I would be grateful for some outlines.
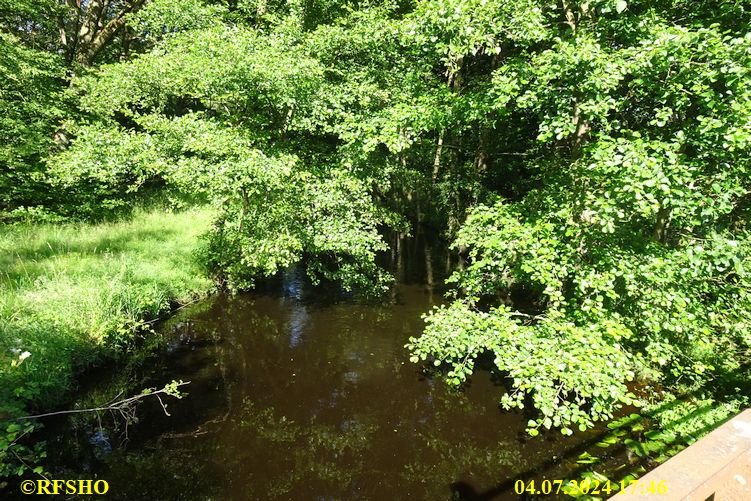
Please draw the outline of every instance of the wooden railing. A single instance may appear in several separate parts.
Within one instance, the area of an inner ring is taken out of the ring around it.
[[[729,421],[652,471],[642,477],[635,483],[610,499],[614,501],[626,501],[638,499],[708,501],[751,501],[751,408]],[[664,494],[658,494],[653,487],[662,484]]]

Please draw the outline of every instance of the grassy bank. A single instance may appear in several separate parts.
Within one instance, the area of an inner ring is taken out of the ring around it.
[[[0,420],[35,407],[50,407],[61,401],[80,370],[123,353],[147,321],[155,318],[176,302],[186,302],[210,290],[212,285],[194,256],[200,241],[198,236],[206,230],[210,221],[210,212],[203,210],[175,213],[156,210],[139,213],[127,221],[97,224],[27,225],[0,227]]]

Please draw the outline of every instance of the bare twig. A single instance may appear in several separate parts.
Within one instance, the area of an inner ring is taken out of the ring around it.
[[[140,394],[105,405],[98,407],[91,408],[66,410],[27,416],[23,416],[15,419],[20,420],[36,419],[58,415],[75,414],[92,412],[113,411],[118,411],[126,421],[133,418],[132,410],[135,403],[150,396],[156,396],[159,400],[166,414],[168,414],[159,394],[170,394],[166,388],[157,391],[149,390],[143,390]],[[189,381],[176,383],[175,388],[189,384]]]

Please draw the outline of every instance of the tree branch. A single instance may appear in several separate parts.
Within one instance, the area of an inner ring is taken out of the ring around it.
[[[122,413],[127,413],[135,403],[150,396],[156,396],[159,400],[166,414],[168,414],[159,394],[174,395],[174,393],[166,388],[164,388],[156,391],[148,390],[143,390],[140,394],[108,404],[98,407],[82,409],[76,409],[59,411],[41,414],[18,417],[16,420],[28,420],[54,416],[58,415],[75,414],[91,412],[114,411],[118,411]],[[181,382],[175,384],[175,388],[190,384],[190,381],[186,382]]]
[[[128,3],[105,25],[101,29],[94,31],[97,26],[93,24],[91,16],[87,14],[87,19],[82,26],[80,34],[80,47],[76,59],[79,63],[85,66],[90,66],[93,61],[105,45],[110,42],[117,32],[125,25],[126,19],[126,15],[137,10],[143,6],[147,0],[135,0]],[[103,6],[109,4],[109,2],[104,2]]]

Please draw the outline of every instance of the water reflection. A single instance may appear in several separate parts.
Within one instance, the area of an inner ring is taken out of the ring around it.
[[[300,342],[306,325],[310,318],[304,306],[294,310],[291,316],[288,329],[289,333],[289,344],[291,348],[295,348]]]
[[[422,329],[421,314],[442,298],[430,282],[440,283],[449,261],[441,249],[430,250],[411,239],[395,239],[393,253],[385,256],[402,281],[390,303],[373,305],[344,300],[336,288],[310,288],[301,269],[289,270],[259,293],[233,297],[221,296],[177,316],[162,328],[169,338],[161,355],[143,368],[139,384],[156,386],[172,379],[190,380],[189,397],[169,404],[172,417],[165,416],[157,404],[147,404],[140,410],[141,422],[128,430],[127,441],[122,434],[109,433],[110,453],[91,455],[91,444],[75,442],[79,427],[99,425],[92,422],[67,428],[55,446],[60,479],[94,474],[111,482],[110,497],[121,499],[450,499],[460,491],[482,492],[535,467],[565,445],[560,438],[525,440],[525,415],[499,412],[497,403],[501,390],[490,374],[480,372],[461,393],[435,381],[409,362],[403,344]],[[569,466],[562,463],[548,470],[549,475],[563,475]],[[496,498],[517,498],[509,489],[494,490]],[[102,381],[96,391],[106,393],[108,382]]]

